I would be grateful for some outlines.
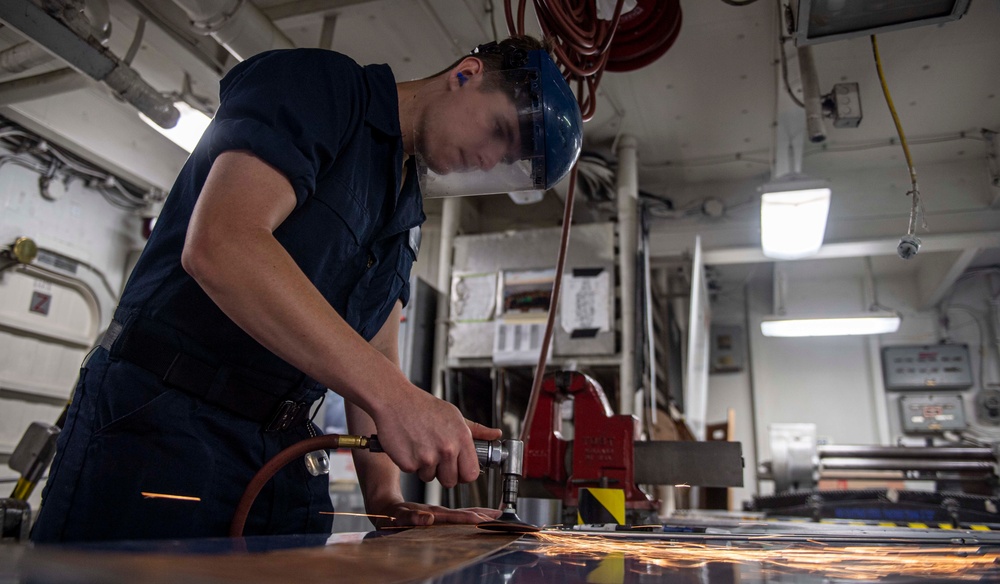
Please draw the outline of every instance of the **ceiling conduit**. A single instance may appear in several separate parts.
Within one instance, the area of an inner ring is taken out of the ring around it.
[[[0,84],[0,105],[5,105],[42,98],[87,87],[90,81],[70,68],[57,70],[22,78]],[[0,52],[0,71],[11,73],[20,73],[52,61],[55,57],[43,47],[31,41],[25,41]],[[102,46],[107,46],[111,32],[110,11],[106,0],[85,0],[82,10],[87,19],[89,30],[84,36],[94,37]],[[81,7],[77,3],[75,7],[79,11]]]
[[[121,61],[90,34],[91,26],[80,0],[46,0],[43,10],[29,0],[6,0],[0,4],[0,20],[34,41],[75,69],[108,86],[119,96],[165,129],[175,126],[180,115],[171,100],[141,79],[137,72]]]
[[[26,102],[76,90],[89,86],[91,81],[71,68],[68,67],[32,76],[20,78],[0,84],[0,106]]]
[[[191,20],[192,30],[199,34],[208,35],[218,42],[231,54],[240,61],[267,50],[294,48],[294,44],[249,0],[174,0],[174,3],[184,10]]]
[[[0,70],[12,73],[19,73],[51,61],[53,58],[51,54],[38,45],[30,41],[26,41],[9,48],[0,52]]]

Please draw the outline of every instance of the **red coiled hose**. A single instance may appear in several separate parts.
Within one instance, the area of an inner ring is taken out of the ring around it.
[[[624,0],[617,0],[612,21],[598,19],[595,0],[555,0],[551,1],[533,0],[536,15],[544,37],[551,40],[557,63],[563,68],[567,82],[575,85],[583,121],[591,120],[596,109],[596,91],[608,59],[610,47],[621,16]],[[505,14],[509,34],[523,35],[525,31],[524,22],[526,0],[522,0],[517,7],[517,16],[515,20],[512,5],[516,0],[505,0]]]
[[[568,83],[575,86],[583,121],[591,120],[596,110],[597,88],[605,71],[626,72],[646,66],[664,54],[677,38],[680,29],[681,15],[679,0],[637,0],[637,5],[626,14],[622,13],[624,0],[617,0],[611,21],[597,17],[597,0],[532,0],[539,25],[545,38],[551,41],[556,59]],[[528,1],[505,0],[505,16],[509,34],[524,35],[525,8]]]

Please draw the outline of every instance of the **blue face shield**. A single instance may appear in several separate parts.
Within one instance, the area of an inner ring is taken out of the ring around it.
[[[568,174],[582,148],[582,119],[576,99],[554,62],[545,51],[537,50],[520,55],[521,66],[483,74],[480,91],[499,92],[506,96],[512,112],[508,117],[510,129],[498,134],[497,140],[502,142],[503,155],[497,163],[458,165],[452,169],[433,164],[421,151],[417,139],[416,161],[421,190],[425,197],[442,197],[546,190],[554,186]],[[496,47],[493,43],[485,46],[488,50]]]

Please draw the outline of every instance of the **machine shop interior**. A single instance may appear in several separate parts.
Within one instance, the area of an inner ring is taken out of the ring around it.
[[[287,581],[298,565],[300,582],[447,582],[730,582],[955,581],[1000,579],[1000,33],[1000,3],[995,0],[624,0],[595,0],[607,13],[622,10],[607,67],[593,86],[570,84],[588,106],[573,192],[568,179],[532,198],[509,194],[423,200],[426,220],[398,336],[402,369],[414,384],[456,405],[468,419],[503,430],[505,439],[525,436],[522,468],[490,467],[475,482],[449,489],[404,474],[402,491],[412,500],[454,507],[499,507],[514,485],[519,519],[542,530],[525,534],[434,526],[374,537],[349,451],[330,451],[330,495],[338,512],[330,539],[280,537],[244,542],[120,542],[102,547],[34,546],[29,541],[60,422],[84,359],[108,328],[123,288],[189,151],[163,135],[150,114],[162,104],[211,116],[219,104],[219,80],[241,60],[265,50],[310,47],[339,51],[361,64],[387,63],[398,81],[430,77],[478,45],[508,35],[507,10],[525,8],[526,32],[542,37],[538,4],[593,6],[595,1],[522,3],[493,0],[4,0],[0,9],[0,490],[0,582]],[[828,209],[815,227],[782,223],[779,232],[804,231],[822,245],[808,251],[776,252],[762,248],[767,195],[796,192],[825,192]],[[313,418],[325,433],[346,433],[343,400],[330,390]],[[821,332],[830,321],[882,317],[890,328],[836,335]],[[135,74],[128,88],[117,86],[101,68],[107,62]],[[563,271],[556,273],[568,200],[573,213]],[[805,332],[781,337],[769,327],[812,318]],[[533,393],[542,345],[549,346],[540,387]]]

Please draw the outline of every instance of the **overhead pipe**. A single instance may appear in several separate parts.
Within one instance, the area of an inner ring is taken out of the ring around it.
[[[242,61],[254,55],[268,50],[294,48],[292,41],[259,9],[251,2],[243,0],[173,0],[187,14],[191,21],[192,30],[197,33],[210,36],[219,43],[238,60]]]
[[[24,77],[0,84],[0,106],[39,99],[84,88],[90,84],[89,80],[71,68],[64,68],[29,77]],[[86,0],[83,5],[71,1],[53,4],[51,9],[60,11],[64,8],[68,7],[78,14],[82,8],[88,24],[80,27],[82,31],[88,31],[83,36],[89,36],[95,39],[103,46],[107,46],[111,32],[110,11],[107,0]],[[52,61],[55,57],[40,45],[30,41],[26,41],[0,52],[0,69],[12,73],[22,72]]]
[[[107,46],[110,40],[111,32],[111,23],[110,8],[107,0],[84,0],[84,14],[90,26],[90,34],[99,41],[102,46]]]
[[[814,143],[820,143],[826,141],[826,132],[823,118],[822,97],[820,93],[818,77],[813,57],[811,46],[797,47],[803,94],[803,102],[806,115],[806,127],[809,140]]]
[[[71,68],[64,68],[33,76],[0,83],[0,105],[7,105],[29,101],[81,89],[90,85],[91,81]]]
[[[90,24],[80,9],[69,9],[65,3],[51,0],[45,3],[55,14],[49,14],[29,0],[6,0],[0,4],[0,20],[41,45],[75,69],[105,84],[124,100],[130,103],[160,126],[170,128],[176,125],[180,115],[170,99],[142,80],[136,72],[83,31],[89,31]]]
[[[638,181],[637,142],[636,138],[630,135],[623,135],[619,141],[617,153],[618,165],[616,178],[619,243],[618,257],[620,278],[621,334],[621,357],[619,383],[619,414],[633,414],[636,389],[635,352],[636,314],[634,293],[636,285]]]
[[[102,46],[106,46],[110,36],[110,10],[104,0],[51,0],[43,0],[42,5],[44,10],[64,23],[82,39],[94,39]]]
[[[40,46],[30,41],[26,41],[9,48],[0,52],[0,70],[11,73],[19,73],[46,63],[53,59],[52,55]]]
[[[78,14],[82,11],[86,18],[85,22],[80,20],[82,37],[92,36],[105,47],[110,39],[111,24],[110,19],[110,10],[106,0],[87,0],[82,4],[77,1],[65,0],[61,2],[49,2],[50,12],[67,10],[72,13]],[[26,41],[13,46],[0,52],[0,69],[12,73],[19,73],[51,61],[55,58],[41,46],[31,41]]]
[[[644,227],[642,237],[644,284],[643,296],[646,330],[647,365],[649,378],[649,392],[648,401],[650,410],[649,423],[654,425],[658,422],[657,407],[658,386],[657,379],[656,344],[654,330],[654,313],[655,305],[652,292],[652,276],[649,239],[648,229]]]
[[[435,397],[445,400],[445,379],[449,330],[450,296],[454,242],[459,230],[461,215],[461,198],[448,197],[443,200],[436,288],[439,292],[436,313],[436,321],[432,362],[432,392]],[[441,484],[435,481],[426,484],[425,500],[428,504],[439,505],[441,500]]]

